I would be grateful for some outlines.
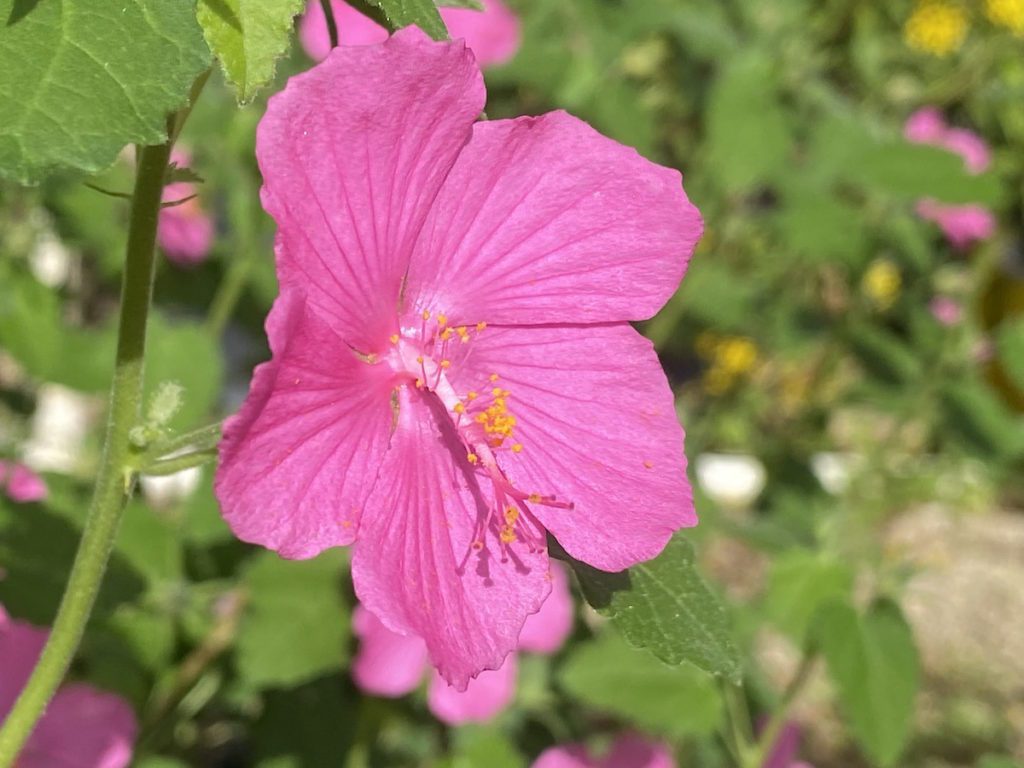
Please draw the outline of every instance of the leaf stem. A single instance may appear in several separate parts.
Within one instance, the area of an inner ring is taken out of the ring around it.
[[[141,474],[152,476],[166,476],[216,460],[217,456],[217,448],[210,448],[191,451],[165,459],[155,461],[139,468]]]
[[[331,0],[320,0],[325,16],[331,48],[336,48],[339,44],[338,30],[334,16],[332,4]]]
[[[216,448],[220,439],[222,428],[222,423],[218,422],[155,442],[141,453],[135,461],[135,467],[142,471],[152,464],[165,459],[176,458],[175,454],[180,455],[184,449],[191,449],[190,453],[204,451]]]
[[[130,429],[139,421],[142,395],[146,325],[151,299],[155,260],[154,249],[165,172],[174,138],[163,144],[140,148],[132,202],[123,279],[116,358],[104,447],[94,493],[73,567],[49,638],[28,682],[0,730],[0,768],[10,768],[67,671],[82,636],[100,586],[132,485]],[[174,136],[174,122],[169,125],[169,135]]]

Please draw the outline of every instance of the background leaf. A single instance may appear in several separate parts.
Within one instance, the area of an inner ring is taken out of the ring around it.
[[[396,29],[411,25],[417,26],[435,40],[443,40],[448,39],[448,32],[433,0],[363,0],[368,4],[380,9],[391,26]]]
[[[0,0],[0,16],[5,24],[0,41],[0,103],[0,174],[24,184],[34,183],[55,170],[70,168],[95,172],[111,164],[119,151],[128,143],[153,144],[165,139],[165,116],[185,103],[191,84],[210,61],[191,3],[156,0],[54,0],[32,3]]]
[[[304,0],[198,0],[197,16],[207,42],[220,63],[227,78],[235,88],[238,101],[244,103],[252,99],[256,92],[273,78],[276,60],[287,51],[292,37],[293,19],[304,7]]]
[[[632,646],[646,649],[669,665],[687,661],[704,670],[737,681],[741,675],[739,655],[731,634],[727,612],[718,597],[709,589],[695,569],[693,547],[685,538],[677,534],[657,558],[618,573],[606,573],[568,557],[578,579],[585,598],[597,610],[611,617]]]

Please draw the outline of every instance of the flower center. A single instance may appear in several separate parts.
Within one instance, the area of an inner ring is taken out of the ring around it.
[[[520,540],[532,553],[546,547],[545,529],[531,512],[529,505],[534,504],[572,510],[574,505],[549,494],[528,493],[514,487],[497,460],[501,451],[522,452],[524,446],[514,438],[517,422],[510,400],[513,394],[501,385],[498,373],[490,373],[478,390],[457,391],[451,380],[452,359],[461,357],[461,347],[486,330],[486,323],[478,323],[474,326],[450,326],[444,314],[431,315],[430,311],[423,311],[417,324],[402,327],[402,332],[391,337],[392,350],[388,356],[388,363],[404,383],[437,397],[445,409],[466,451],[466,459],[476,472],[483,474],[492,482],[493,504],[478,520],[471,550],[485,550],[488,532],[498,541],[503,561],[508,561],[511,545]]]

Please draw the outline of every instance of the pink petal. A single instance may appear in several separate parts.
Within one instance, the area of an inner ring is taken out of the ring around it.
[[[7,466],[6,493],[13,501],[20,503],[38,502],[46,498],[48,494],[48,489],[42,478],[26,466],[21,464],[14,463]],[[4,478],[0,475],[0,485]]]
[[[640,736],[627,733],[618,737],[607,754],[601,758],[594,758],[582,744],[571,744],[550,748],[544,751],[533,764],[531,768],[675,768],[676,762],[668,746],[661,743],[650,741]]]
[[[490,513],[491,490],[481,485],[449,418],[435,398],[404,386],[400,391],[398,423],[372,495],[367,503],[352,564],[356,595],[392,631],[419,635],[425,639],[432,662],[448,681],[463,691],[471,678],[486,669],[498,669],[515,646],[526,616],[536,612],[549,592],[547,551],[517,547],[507,561],[491,540],[476,550],[478,522]]]
[[[937,223],[952,246],[960,250],[968,249],[974,242],[986,240],[994,234],[996,226],[995,216],[987,209],[978,205],[946,205],[930,200],[922,200],[916,206],[917,213],[923,218]]]
[[[504,63],[513,57],[518,49],[520,41],[520,25],[517,16],[500,0],[483,0],[484,11],[446,7],[441,9],[441,15],[453,40],[462,38],[473,52],[481,68]]]
[[[929,309],[934,318],[942,325],[948,327],[956,325],[961,321],[963,314],[963,308],[961,304],[955,300],[947,296],[943,296],[939,295],[932,298],[929,304]]]
[[[59,690],[27,743],[18,763],[19,768],[125,768],[130,764],[138,727],[134,711],[121,697],[95,689],[85,684],[70,684]]]
[[[434,673],[428,693],[428,708],[442,722],[454,726],[472,722],[486,722],[494,718],[511,703],[515,692],[517,668],[516,656],[512,654],[508,656],[500,669],[482,672],[478,677],[470,681],[466,690],[460,691],[448,684],[440,674]]]
[[[339,44],[347,46],[364,46],[384,42],[388,37],[388,31],[342,0],[332,0],[331,4],[338,32]],[[331,45],[325,17],[320,0],[310,0],[307,4],[305,12],[299,21],[298,30],[300,43],[308,56],[317,61],[321,61],[330,53]]]
[[[441,8],[441,15],[453,40],[464,39],[481,66],[503,63],[512,58],[519,46],[520,32],[518,19],[501,0],[484,0],[485,11],[481,12],[467,9]],[[346,46],[364,46],[383,42],[388,36],[387,31],[368,17],[341,0],[332,0],[332,7],[338,31],[339,44]],[[308,57],[318,61],[324,59],[330,51],[330,40],[320,0],[310,0],[299,23],[299,39]]]
[[[904,135],[910,142],[935,144],[939,143],[946,133],[946,123],[940,111],[933,107],[925,107],[914,112],[908,119],[904,127]]]
[[[524,493],[536,493],[574,503],[573,510],[533,504],[533,512],[571,555],[602,570],[617,571],[658,555],[676,529],[697,524],[683,450],[684,433],[676,417],[673,397],[651,343],[626,324],[583,326],[552,326],[528,328],[489,327],[465,345],[465,359],[453,361],[453,381],[457,392],[482,389],[490,373],[499,374],[498,383],[510,392],[508,410],[518,419],[513,438],[523,446],[521,453],[509,451],[507,442],[499,452],[499,460],[513,484]]]
[[[485,322],[521,324],[639,320],[654,315],[676,289],[703,228],[699,212],[686,198],[678,171],[655,165],[628,148],[598,134],[587,124],[561,111],[542,116],[476,123],[470,144],[462,151],[427,220],[410,267],[409,292],[416,307],[446,313],[454,323]]]
[[[0,722],[7,715],[28,679],[48,636],[48,630],[35,627],[29,624],[11,619],[0,606]]]
[[[353,662],[352,675],[357,686],[365,693],[387,697],[400,697],[416,689],[423,676],[427,665],[427,649],[419,636],[399,635],[386,628],[375,615],[361,605],[357,605],[353,617],[353,629],[360,642],[359,649]]]
[[[471,125],[484,105],[485,93],[479,69],[462,43],[434,43],[415,27],[405,28],[380,45],[340,48],[307,72],[293,77],[283,91],[272,98],[257,131],[256,153],[264,181],[261,201],[278,225],[276,249],[278,274],[283,286],[299,285],[322,315],[334,318],[334,326],[352,347],[364,353],[385,352],[388,336],[397,331],[396,307],[415,238],[440,187],[470,135]]]
[[[977,174],[986,170],[991,163],[991,156],[987,143],[977,134],[969,130],[960,128],[954,128],[947,131],[943,141],[942,145],[960,155],[970,173]]]
[[[201,209],[198,200],[194,199],[180,205],[161,210],[158,223],[158,243],[169,259],[180,266],[193,266],[203,262],[208,256],[214,240],[214,221]],[[182,200],[195,192],[191,185],[181,184],[172,184],[166,190],[172,190],[173,197],[165,193],[164,200]],[[189,189],[172,189],[185,186]]]
[[[574,612],[574,606],[565,569],[561,564],[552,562],[550,574],[552,581],[552,590],[538,612],[528,617],[519,638],[519,649],[526,651],[547,654],[553,654],[559,650],[572,631]]]
[[[327,547],[349,544],[354,540],[362,507],[370,491],[387,444],[391,421],[389,372],[379,365],[368,365],[356,357],[341,337],[309,308],[301,296],[286,290],[277,301],[265,325],[274,357],[256,368],[248,397],[237,415],[226,420],[215,487],[225,520],[240,539],[268,547],[289,558],[311,558]]]
[[[800,726],[792,722],[787,722],[782,728],[770,750],[763,761],[762,768],[791,768],[798,754],[801,740],[801,731]]]

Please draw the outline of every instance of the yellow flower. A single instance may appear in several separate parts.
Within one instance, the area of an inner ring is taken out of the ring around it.
[[[906,22],[904,28],[904,40],[910,48],[942,57],[956,51],[961,47],[969,29],[967,12],[957,3],[950,0],[919,0],[913,12]]]
[[[721,337],[706,331],[697,336],[697,352],[710,363],[702,378],[703,389],[710,395],[721,395],[731,389],[738,379],[752,370],[758,359],[757,345],[750,339],[745,337],[731,336]]]
[[[1024,38],[1024,0],[986,0],[985,11],[986,15],[994,24],[1008,28],[1016,35]]]
[[[865,296],[880,310],[888,309],[894,304],[899,295],[901,287],[901,276],[896,266],[890,261],[883,259],[878,259],[872,263],[862,277],[861,289]]]
[[[757,348],[753,341],[748,338],[740,337],[728,337],[720,343],[715,356],[715,364],[733,376],[743,375],[752,369],[757,359]]]

